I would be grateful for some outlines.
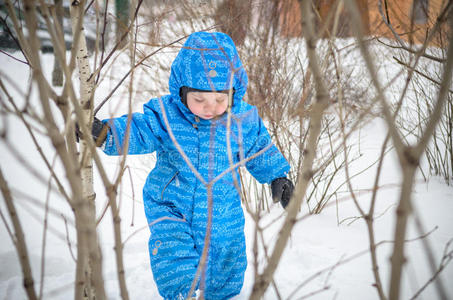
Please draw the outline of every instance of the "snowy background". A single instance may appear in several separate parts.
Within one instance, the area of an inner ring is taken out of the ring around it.
[[[345,189],[339,193],[339,203],[332,202],[319,215],[311,215],[296,225],[274,278],[282,299],[300,299],[313,293],[312,299],[377,299],[369,254],[368,249],[368,233],[363,220],[354,218],[360,215]],[[61,196],[47,189],[48,172],[37,152],[25,128],[17,117],[2,114],[1,126],[8,128],[8,139],[13,147],[0,143],[0,164],[16,199],[16,205],[25,233],[36,289],[44,285],[44,299],[72,299],[75,265],[70,249],[75,253],[75,235],[70,208]],[[124,249],[124,261],[127,283],[131,299],[160,299],[152,277],[148,254],[148,233],[141,195],[141,190],[148,172],[153,168],[155,160],[154,154],[145,157],[129,156],[127,160],[131,175],[126,171],[119,197],[122,222],[122,236],[127,242]],[[447,242],[453,238],[453,187],[446,185],[443,180],[432,176],[426,183],[420,175],[413,193],[413,204],[420,216],[426,232],[434,230],[426,239],[432,248],[438,264]],[[394,151],[389,151],[385,158],[376,206],[375,237],[377,242],[393,240],[395,213],[400,187],[401,175]],[[3,223],[0,230],[0,299],[25,299],[19,262],[13,245]],[[351,173],[360,171],[371,165],[378,157],[386,132],[386,127],[382,119],[377,117],[355,133],[349,141],[360,157],[351,164]],[[406,243],[407,264],[404,269],[402,285],[402,299],[409,299],[432,275],[421,239]],[[98,227],[103,253],[104,277],[109,299],[120,299],[117,280],[111,216],[109,210]],[[0,67],[25,93],[30,74],[26,66],[0,54]],[[353,186],[363,207],[368,207],[376,170],[375,165],[353,180]],[[254,226],[253,220],[247,214],[246,231],[249,264],[242,293],[234,299],[247,299],[253,284],[253,263],[252,246]],[[385,291],[389,288],[390,258],[393,247],[391,243],[380,245],[377,251],[380,269]],[[127,112],[127,94],[120,90],[114,100],[98,114],[102,118]],[[134,99],[134,110],[141,110],[141,105],[157,90],[152,77],[143,74],[136,79],[144,89],[139,99]],[[99,216],[106,205],[107,199],[100,179],[96,176],[95,181],[97,211]],[[440,276],[447,288],[448,294],[453,299],[453,265],[448,265]],[[265,226],[284,213],[280,205],[273,205],[259,224]],[[105,156],[98,151],[112,179],[117,174],[118,158]],[[44,207],[47,198],[50,207],[45,252],[42,254]],[[269,245],[276,241],[281,218],[265,231],[265,241]],[[48,159],[52,162],[54,153],[48,139],[38,135],[40,143]],[[114,84],[107,77],[96,92],[100,99],[110,91]],[[53,66],[53,56],[45,53],[42,57],[46,74],[50,77]],[[421,294],[420,299],[437,299],[437,294],[433,284]],[[410,217],[407,239],[420,237]],[[22,156],[42,177],[36,176],[17,159]],[[169,62],[177,51],[169,49],[158,58]],[[264,299],[279,299],[271,285]],[[62,174],[61,166],[56,162],[55,169],[57,173]],[[111,69],[110,73],[122,73],[125,69]],[[45,269],[40,268],[43,254],[46,262]],[[4,202],[0,201],[0,209],[6,214]],[[37,103],[37,98],[35,94],[30,98],[31,103]],[[300,215],[307,214],[307,208],[304,204]],[[64,217],[69,225],[66,233]],[[21,94],[17,92],[12,96],[19,98]],[[44,271],[44,281],[39,280]],[[147,74],[158,74],[152,70]]]

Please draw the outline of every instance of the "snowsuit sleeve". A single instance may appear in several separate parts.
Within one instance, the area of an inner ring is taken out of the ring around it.
[[[133,113],[130,124],[128,154],[143,154],[155,152],[160,145],[160,128],[158,125],[158,117],[156,113],[145,106],[144,113]],[[126,133],[128,116],[126,115],[121,116],[121,117],[103,120],[103,122],[108,124],[110,128],[109,129],[103,147],[104,152],[109,155],[119,155],[123,154],[124,145]]]
[[[290,169],[290,167],[287,161],[282,154],[273,143],[267,130],[262,120],[259,116],[256,108],[253,108],[249,121],[253,125],[248,135],[244,137],[244,152],[246,159],[256,154],[266,148],[261,154],[247,162],[246,165],[247,170],[261,183],[271,183],[275,178],[286,177]]]

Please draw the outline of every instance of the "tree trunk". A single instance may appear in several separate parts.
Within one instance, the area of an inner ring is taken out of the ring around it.
[[[77,230],[78,254],[77,258],[75,299],[82,299],[83,295],[87,295],[90,299],[93,294],[96,300],[102,300],[106,298],[103,284],[102,267],[102,261],[99,243],[96,232],[95,207],[95,195],[93,187],[93,170],[92,152],[86,141],[80,140],[80,173],[82,184],[82,202],[75,206],[75,218]],[[84,123],[91,129],[93,110],[93,94],[94,88],[93,79],[89,80],[91,73],[89,63],[83,24],[83,13],[84,1],[79,2],[73,1],[70,10],[73,35],[74,39],[72,47],[76,47],[76,57],[80,81],[80,106],[82,110],[82,120],[78,120],[79,123]]]
[[[54,57],[54,68],[52,74],[52,85],[55,86],[63,86],[63,74],[61,66],[56,55]],[[62,0],[54,0],[55,7],[57,19],[62,28],[62,32],[64,32],[63,29],[63,9]],[[66,45],[62,45],[62,49],[66,49]],[[63,42],[64,44],[64,40],[63,38]]]
[[[121,42],[121,38],[123,35],[127,30],[129,23],[129,1],[127,0],[115,0],[115,4],[116,24],[116,43],[120,43],[118,49],[120,49],[126,46],[128,42],[128,37],[126,36]]]

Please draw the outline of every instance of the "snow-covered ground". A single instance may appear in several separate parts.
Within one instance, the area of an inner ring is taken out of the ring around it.
[[[282,299],[297,299],[314,292],[312,299],[377,299],[369,253],[362,254],[347,262],[343,262],[368,249],[368,236],[366,227],[362,219],[352,220],[359,214],[347,192],[339,195],[338,205],[332,203],[318,215],[311,215],[296,225],[274,278],[275,284]],[[20,155],[39,173],[34,175],[20,163],[4,142],[0,143],[0,163],[15,196],[18,213],[24,229],[35,281],[37,290],[44,283],[44,299],[72,299],[75,267],[69,248],[75,253],[75,239],[70,208],[54,191],[47,195],[48,173],[24,127],[16,117],[2,115],[1,128],[8,127],[8,139]],[[127,160],[131,173],[132,183],[127,170],[120,193],[120,202],[123,240],[128,239],[124,249],[124,259],[127,283],[131,299],[160,299],[150,270],[148,254],[148,234],[141,196],[141,190],[147,174],[154,165],[154,154],[146,157],[130,156]],[[432,248],[436,263],[440,262],[446,243],[453,238],[453,188],[434,176],[426,183],[419,177],[413,193],[414,206],[421,218],[426,232],[436,229],[426,238]],[[393,240],[395,213],[400,187],[400,173],[395,155],[391,150],[385,158],[376,206],[375,237],[377,242]],[[0,299],[25,299],[19,262],[11,240],[2,222],[0,226]],[[402,299],[409,299],[432,275],[422,243],[419,239],[406,244],[407,263],[403,275]],[[381,119],[374,119],[360,131],[360,149],[362,156],[351,165],[352,173],[364,169],[377,159],[387,129]],[[116,273],[111,216],[108,212],[99,226],[99,235],[103,251],[104,277],[109,299],[120,299]],[[22,91],[26,92],[29,74],[25,66],[5,56],[0,54],[1,69],[17,83]],[[249,265],[242,293],[235,299],[247,299],[253,285],[253,220],[247,215],[246,230]],[[375,173],[375,166],[353,180],[354,189],[358,191],[360,205],[366,208],[369,204]],[[391,243],[380,245],[377,251],[380,270],[385,290],[389,289]],[[44,281],[40,280],[43,234],[44,202],[49,199],[49,231],[46,239]],[[100,215],[107,201],[100,178],[96,177],[95,181],[97,211]],[[440,275],[447,290],[449,297],[453,298],[453,265],[449,265]],[[112,179],[116,173],[118,158],[105,156],[98,151]],[[283,213],[280,205],[274,205],[261,222],[262,227]],[[264,232],[267,244],[275,242],[281,223],[277,222]],[[45,137],[37,135],[48,158],[52,162],[53,154],[49,141]],[[437,294],[433,284],[420,295],[424,299],[437,299]],[[411,239],[420,236],[411,217],[407,238]],[[51,55],[43,55],[46,73],[50,75],[53,64]],[[118,104],[113,102],[110,108],[102,108],[100,117],[107,117]],[[264,299],[278,299],[274,287],[270,286]],[[107,94],[113,83],[107,82],[104,90],[100,89],[99,95]],[[358,133],[350,139],[352,145],[359,145]],[[145,99],[137,100],[133,107],[138,110]],[[63,216],[67,217],[69,234],[67,236]],[[3,215],[8,214],[2,200],[0,206]],[[126,96],[122,99],[116,98],[125,108]],[[146,82],[152,82],[152,77],[139,84],[146,87]],[[61,174],[61,167],[56,163],[55,170]],[[300,215],[306,214],[308,209],[304,206]],[[307,281],[299,291],[298,286]],[[12,97],[20,97],[17,92]],[[33,96],[31,102],[38,100]]]

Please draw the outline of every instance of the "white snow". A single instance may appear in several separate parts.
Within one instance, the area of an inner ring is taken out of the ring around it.
[[[287,299],[299,285],[318,272],[325,271],[308,282],[290,298],[295,299],[327,287],[325,291],[313,295],[312,299],[378,299],[374,284],[369,253],[363,254],[346,263],[341,262],[369,248],[367,231],[364,221],[348,219],[360,215],[347,192],[340,194],[338,206],[333,202],[318,215],[311,215],[297,224],[274,277],[275,282],[282,299]],[[47,233],[45,257],[46,262],[44,282],[40,280],[44,205],[47,193],[48,172],[26,130],[17,117],[2,114],[1,128],[8,127],[8,139],[14,147],[37,171],[43,182],[33,175],[19,162],[4,142],[0,143],[0,159],[2,171],[6,176],[15,196],[18,213],[24,229],[37,291],[44,283],[44,299],[69,299],[73,297],[73,284],[75,267],[66,239],[65,227],[61,214],[67,217],[72,250],[75,254],[75,235],[70,208],[58,193],[50,192],[49,205],[55,210],[49,213],[49,225],[53,231]],[[132,175],[132,184],[126,171],[119,197],[122,222],[123,241],[137,231],[127,242],[124,249],[124,260],[128,288],[131,299],[160,299],[149,265],[148,246],[148,231],[142,205],[141,191],[146,175],[154,167],[155,156],[151,155],[146,157],[130,156],[126,159]],[[436,263],[440,261],[446,244],[453,236],[453,187],[445,185],[441,179],[433,177],[426,183],[419,177],[413,193],[413,204],[423,223],[425,232],[438,228],[426,238],[432,248]],[[385,158],[376,206],[376,215],[382,214],[375,222],[375,242],[393,240],[395,213],[400,187],[401,177],[394,151],[390,151]],[[25,299],[19,262],[12,242],[2,222],[0,229],[0,299]],[[421,240],[406,243],[407,264],[403,274],[402,299],[409,299],[432,275]],[[97,228],[103,251],[104,278],[109,299],[120,299],[115,263],[113,232],[110,210]],[[362,128],[360,139],[362,156],[351,165],[351,169],[357,171],[365,168],[377,159],[386,131],[382,120],[377,118]],[[26,66],[4,55],[0,55],[2,71],[13,79],[23,92],[27,91],[29,76]],[[242,293],[234,299],[247,299],[253,285],[253,221],[247,214],[246,225],[247,247],[249,264]],[[353,180],[354,189],[360,191],[358,199],[363,208],[367,209],[370,201],[376,165]],[[385,292],[389,289],[391,243],[380,245],[377,252]],[[111,108],[102,108],[100,118],[114,114],[119,115],[127,112],[127,87],[122,88],[112,102],[121,101],[119,110],[116,103],[109,104]],[[100,179],[96,176],[95,181],[97,211],[99,216],[106,203],[106,196]],[[453,266],[449,265],[440,275],[449,296],[453,298]],[[118,158],[106,156],[99,152],[111,179],[117,174]],[[266,230],[265,235],[266,244],[270,247],[276,240],[281,223],[281,219]],[[266,225],[284,212],[279,205],[273,205],[260,224]],[[38,134],[39,141],[48,160],[53,161],[53,151],[48,139]],[[436,299],[438,295],[433,284],[420,295],[425,299]],[[43,55],[44,67],[49,79],[54,59],[49,55]],[[107,78],[98,93],[100,100],[115,84]],[[421,236],[410,217],[407,239]],[[152,80],[144,73],[136,78],[146,78],[138,84],[146,90],[147,83],[152,84]],[[264,299],[278,299],[271,285]],[[134,99],[134,109],[138,110],[145,99]],[[125,67],[112,70],[110,74],[123,74]],[[351,138],[351,144],[358,144],[358,133]],[[3,215],[8,215],[2,200],[0,206]],[[62,175],[61,166],[57,162],[55,171]],[[35,199],[40,205],[36,206],[25,195]],[[304,204],[300,215],[307,214],[307,208]],[[263,259],[262,251],[259,258],[261,271]],[[38,101],[36,95],[31,98],[32,103]],[[12,97],[19,99],[17,91]]]

